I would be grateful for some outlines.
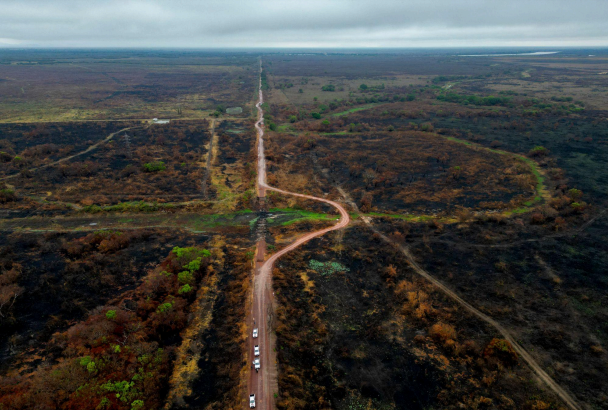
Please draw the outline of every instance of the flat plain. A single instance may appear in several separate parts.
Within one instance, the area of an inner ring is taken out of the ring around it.
[[[257,240],[264,238],[267,257],[309,232],[332,225],[338,216],[330,206],[269,191],[265,202],[256,198],[257,142],[255,128],[258,80],[262,85],[268,183],[277,188],[338,201],[352,214],[349,226],[311,241],[279,259],[272,273],[276,304],[272,322],[276,341],[278,389],[273,396],[279,409],[599,409],[608,407],[608,287],[607,206],[608,196],[608,53],[574,49],[547,56],[462,57],[456,52],[312,53],[107,50],[103,51],[10,51],[0,57],[0,374],[0,409],[235,409],[247,406],[246,376],[252,359],[247,340]],[[556,385],[565,391],[577,408],[563,401],[500,330],[504,328]],[[455,299],[419,272],[424,271],[459,297]],[[492,320],[483,320],[458,300]],[[231,107],[242,107],[241,114],[227,114]]]

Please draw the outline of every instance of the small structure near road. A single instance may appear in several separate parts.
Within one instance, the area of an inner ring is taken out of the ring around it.
[[[152,121],[153,124],[166,124],[170,122],[170,120],[168,119],[163,119],[153,118]]]

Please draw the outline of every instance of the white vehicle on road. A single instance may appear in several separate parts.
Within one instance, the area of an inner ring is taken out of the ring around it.
[[[256,372],[260,369],[261,365],[260,364],[260,360],[261,359],[257,358],[255,359],[254,359],[253,363],[254,369],[255,367]]]
[[[260,356],[260,350],[259,345],[255,345],[254,348],[254,355],[256,356]]]
[[[257,338],[258,336],[258,328],[254,328],[253,331],[253,338]]]
[[[251,394],[249,397],[249,404],[250,408],[254,408],[256,407],[255,398],[255,394]]]

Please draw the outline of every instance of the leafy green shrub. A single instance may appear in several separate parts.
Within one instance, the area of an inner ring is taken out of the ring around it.
[[[144,172],[148,172],[150,173],[164,171],[166,168],[165,163],[161,161],[156,161],[148,163],[147,163],[143,165]]]
[[[117,314],[116,311],[117,310],[108,310],[106,313],[106,318],[110,320],[114,320],[115,319]]]
[[[186,284],[181,287],[180,288],[178,292],[180,294],[182,294],[190,292],[192,289],[192,287],[188,284]]]
[[[169,302],[165,302],[167,303],[160,304],[157,308],[157,313],[166,313],[170,311],[173,307],[173,303]]]
[[[295,123],[297,120],[297,116],[293,115],[289,117],[289,119],[290,123]]]
[[[117,398],[123,402],[129,402],[133,395],[138,393],[135,391],[130,391],[136,382],[123,380],[116,382],[109,381],[101,385],[101,389],[106,391],[115,393],[116,398]]]
[[[139,410],[143,409],[144,405],[144,401],[142,400],[136,400],[131,403],[131,409],[134,410]]]
[[[335,91],[335,85],[331,84],[323,86],[322,87],[322,91],[326,91],[331,92]]]
[[[317,112],[311,112],[311,116],[315,119],[319,119],[321,118],[321,114]]]
[[[81,358],[79,362],[81,366],[85,367],[89,373],[96,373],[99,369],[96,363],[92,358],[91,356],[85,356]]]
[[[188,271],[183,271],[179,273],[178,274],[178,279],[179,283],[186,284],[192,283],[193,279],[193,275],[192,272]]]
[[[187,269],[191,272],[193,272],[199,270],[201,265],[202,257],[201,258],[200,256],[195,259],[191,261],[187,264],[182,267],[186,269]]]

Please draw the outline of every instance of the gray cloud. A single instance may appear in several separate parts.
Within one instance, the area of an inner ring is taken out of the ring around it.
[[[383,47],[519,45],[552,46],[608,46],[608,0],[378,0],[311,0],[299,1],[277,0],[144,0],[3,0],[0,15],[0,45],[8,46],[127,47],[321,47]]]

